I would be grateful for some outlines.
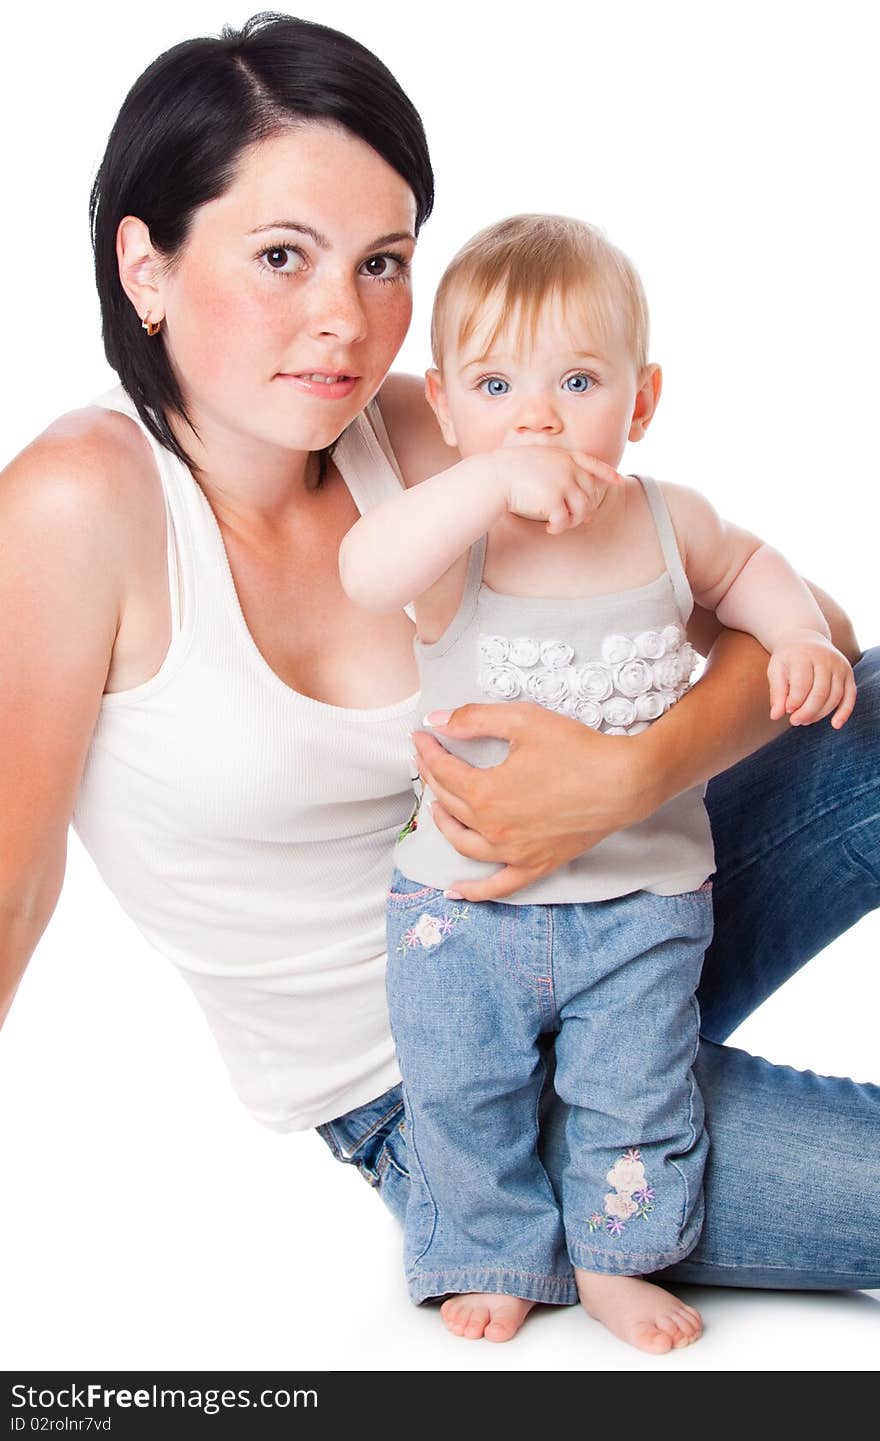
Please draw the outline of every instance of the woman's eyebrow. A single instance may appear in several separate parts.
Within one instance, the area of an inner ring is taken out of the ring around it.
[[[312,227],[301,222],[289,220],[278,220],[256,227],[246,233],[253,235],[263,231],[284,229],[297,231],[308,236],[322,249],[331,249],[331,242]],[[401,231],[382,235],[362,248],[370,249],[404,240],[410,240],[415,242],[415,237],[410,231]]]

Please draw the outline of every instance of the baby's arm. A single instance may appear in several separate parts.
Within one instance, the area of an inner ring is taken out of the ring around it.
[[[345,536],[338,555],[341,585],[352,600],[370,610],[395,610],[425,594],[442,579],[480,536],[485,535],[505,510],[527,518],[545,522],[548,532],[555,533],[588,521],[607,485],[621,482],[619,474],[603,462],[579,452],[553,447],[514,447],[468,457],[444,471],[389,498],[364,514]]]
[[[663,489],[670,510],[695,602],[714,613],[725,626],[752,633],[771,654],[769,673],[772,720],[788,713],[792,724],[809,724],[832,713],[835,729],[843,725],[853,709],[856,691],[850,663],[831,643],[829,627],[811,592],[781,554],[752,534],[720,518],[705,497],[685,487],[664,484]]]
[[[446,470],[381,502],[364,514],[343,539],[339,555],[340,578],[345,592],[357,603],[371,610],[396,610],[420,596],[436,583],[482,534],[486,533],[505,507],[507,499],[497,482],[494,453],[471,456]]]

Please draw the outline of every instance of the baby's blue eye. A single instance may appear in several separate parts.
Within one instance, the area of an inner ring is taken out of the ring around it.
[[[564,386],[569,389],[571,393],[584,393],[595,384],[592,377],[583,373],[579,373],[568,377],[564,383]]]
[[[482,390],[484,386],[490,387],[489,390],[484,392],[494,396],[505,395],[510,388],[508,382],[498,377],[489,377],[480,382],[478,388]],[[492,387],[504,387],[504,389],[496,389]]]

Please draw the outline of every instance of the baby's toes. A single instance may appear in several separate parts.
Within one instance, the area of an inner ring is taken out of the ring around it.
[[[460,1297],[455,1297],[443,1303],[441,1310],[441,1317],[448,1329],[455,1334],[459,1336],[463,1334],[472,1309],[470,1304]]]
[[[679,1348],[689,1345],[698,1338],[700,1331],[698,1321],[684,1312],[676,1310],[657,1318],[657,1324],[671,1339],[673,1347]]]
[[[471,1306],[462,1334],[468,1339],[479,1339],[483,1337],[490,1318],[490,1313],[487,1307]]]
[[[489,1323],[485,1329],[485,1336],[487,1340],[498,1342],[508,1341],[515,1335],[522,1323],[521,1307],[514,1306],[507,1308],[502,1306],[494,1309]]]
[[[633,1329],[632,1336],[633,1344],[643,1350],[652,1354],[665,1354],[673,1347],[673,1338],[666,1330],[660,1329],[660,1322],[646,1321],[636,1323]]]

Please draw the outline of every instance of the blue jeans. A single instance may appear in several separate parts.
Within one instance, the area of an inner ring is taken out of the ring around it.
[[[395,871],[387,901],[389,1014],[404,1082],[410,1188],[404,1239],[406,1273],[413,1302],[454,1292],[493,1291],[554,1304],[576,1300],[571,1267],[627,1275],[645,1274],[684,1258],[697,1242],[703,1219],[702,1177],[707,1148],[702,1102],[691,1070],[699,1043],[699,1015],[694,996],[712,929],[712,886],[670,897],[642,891],[608,901],[565,905],[457,904]],[[558,1201],[538,1153],[539,1113],[551,1034],[555,1059],[554,1092],[566,1104],[565,1158]]]
[[[721,1043],[777,986],[880,902],[880,648],[873,649],[855,667],[860,694],[852,717],[839,733],[826,722],[790,731],[711,782],[706,795],[716,849],[713,940],[705,958],[698,994],[703,1034],[694,1066],[712,1142],[704,1175],[705,1217],[701,1238],[688,1257],[653,1278],[732,1286],[817,1289],[880,1288],[880,1088],[772,1064]],[[337,1155],[356,1165],[401,1222],[406,1214],[409,1180],[402,1092],[399,1087],[318,1129]],[[566,1165],[566,1109],[548,1083],[543,1096],[540,1137],[544,1167],[556,1189]]]

